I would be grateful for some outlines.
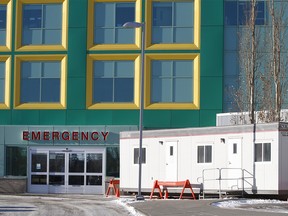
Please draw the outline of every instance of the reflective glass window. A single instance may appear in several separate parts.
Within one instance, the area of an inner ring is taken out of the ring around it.
[[[134,164],[138,164],[139,162],[139,154],[140,156],[139,152],[139,148],[134,148]],[[142,148],[142,158],[141,156],[142,160],[142,164],[145,164],[146,162],[146,148]]]
[[[271,143],[256,143],[255,146],[255,162],[264,162],[271,161]]]
[[[197,149],[197,163],[211,163],[212,161],[212,146],[210,145],[207,145],[203,146],[198,146]]]
[[[26,176],[27,164],[27,148],[25,147],[21,147],[7,146],[6,149],[6,175],[9,176]]]
[[[152,2],[153,11],[152,9],[152,44],[161,43],[192,43],[194,40],[194,1],[190,1],[160,2]]]
[[[94,44],[131,44],[135,42],[135,29],[131,28],[124,28],[122,27],[124,23],[129,22],[135,21],[135,3],[128,3],[122,2],[118,3],[112,2],[96,2],[94,5]]]
[[[93,103],[110,102],[134,102],[134,61],[120,61],[94,61],[93,68]]]
[[[57,45],[61,44],[62,36],[62,4],[23,4],[22,34],[22,45]]]
[[[7,11],[7,6],[5,5],[0,5],[0,46],[5,46],[6,44],[6,27]]]
[[[89,153],[85,156],[87,157],[86,160],[86,172],[89,173],[102,173],[102,153]]]
[[[0,62],[0,103],[4,103],[5,95],[5,62]]]
[[[152,82],[151,101],[153,103],[167,103],[171,102],[188,103],[193,101],[193,60],[152,60],[152,66],[151,70],[152,76],[151,84]]]
[[[84,173],[84,163],[85,159],[84,157],[84,153],[70,153],[69,156],[69,172],[72,173]],[[69,180],[70,182],[70,178],[69,176]],[[77,179],[76,176],[75,179]],[[73,176],[72,179],[74,178]]]
[[[21,84],[20,101],[21,103],[38,102],[60,102],[60,85],[61,69],[61,65],[60,61],[22,61],[21,64]]]

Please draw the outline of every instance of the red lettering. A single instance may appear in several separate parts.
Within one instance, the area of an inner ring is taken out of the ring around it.
[[[52,132],[52,140],[60,140],[60,133],[58,132]]]
[[[92,132],[91,135],[91,139],[94,140],[98,140],[99,138],[98,132]],[[95,137],[95,135],[96,135],[96,136]]]
[[[79,134],[78,132],[72,132],[72,140],[79,140],[79,136],[78,138]]]
[[[31,140],[40,140],[41,131],[40,133],[40,131],[36,132],[32,131],[32,136]]]
[[[29,138],[29,131],[23,131],[22,135],[22,139],[27,141],[31,140]]]
[[[108,136],[109,132],[101,132],[101,133],[103,137],[103,138],[105,142]]]
[[[49,140],[50,136],[49,137],[50,133],[48,131],[44,131],[46,132],[43,132],[43,140]]]
[[[65,131],[62,133],[62,139],[65,140],[69,140],[70,139],[69,134],[69,132]]]
[[[89,135],[88,132],[81,132],[81,140],[88,140],[89,139]]]

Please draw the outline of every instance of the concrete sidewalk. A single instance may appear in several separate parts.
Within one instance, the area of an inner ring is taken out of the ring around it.
[[[150,216],[210,216],[278,216],[282,216],[286,214],[281,213],[265,212],[257,210],[253,211],[243,209],[228,209],[220,208],[216,206],[212,206],[211,203],[218,201],[216,200],[154,200],[156,199],[151,200],[148,198],[142,202],[138,202],[130,203],[129,205],[133,206],[136,210],[145,215]]]

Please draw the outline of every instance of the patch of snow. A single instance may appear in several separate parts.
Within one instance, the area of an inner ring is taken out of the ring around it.
[[[275,200],[259,199],[241,199],[237,200],[233,199],[234,200],[228,200],[212,203],[213,206],[216,206],[222,208],[227,208],[231,209],[232,208],[250,210],[257,211],[261,211],[279,213],[288,213],[288,202],[286,201]]]
[[[144,216],[144,214],[140,213],[141,212],[135,210],[135,208],[129,205],[129,203],[140,202],[144,202],[142,201],[138,201],[132,198],[120,198],[111,202],[116,202],[117,204],[122,206],[129,211],[129,213],[133,216]]]

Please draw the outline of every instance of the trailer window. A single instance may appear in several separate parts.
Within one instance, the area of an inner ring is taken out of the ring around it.
[[[197,163],[211,163],[212,161],[212,146],[210,145],[207,145],[203,146],[198,146],[197,151]]]
[[[271,161],[271,143],[256,143],[255,146],[255,162],[262,162]]]
[[[134,148],[134,164],[139,164],[139,148]],[[142,164],[145,164],[146,162],[146,148],[142,148]]]

